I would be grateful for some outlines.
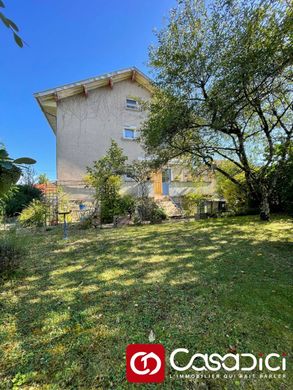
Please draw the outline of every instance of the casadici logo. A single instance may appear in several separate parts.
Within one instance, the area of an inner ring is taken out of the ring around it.
[[[126,350],[126,374],[128,382],[139,383],[159,383],[163,381],[165,377],[165,351],[163,345],[159,344],[129,344]]]
[[[182,348],[178,348],[173,351],[170,356],[170,364],[172,368],[178,371],[185,371],[191,369],[195,371],[218,371],[222,369],[229,372],[236,371],[252,371],[257,369],[261,372],[264,368],[270,371],[286,371],[286,354],[281,355],[276,353],[271,353],[264,357],[260,356],[256,357],[254,354],[248,353],[234,354],[230,353],[223,355],[223,356],[217,353],[208,354],[196,353],[191,356],[188,349]],[[179,358],[179,354],[189,358],[189,361],[187,365],[178,365],[175,358]],[[193,364],[197,360],[197,365]],[[227,363],[229,360],[229,366]]]
[[[270,353],[265,356],[262,354],[255,355],[251,353],[229,353],[222,355],[216,353],[208,354],[196,353],[192,354],[187,348],[178,348],[171,352],[169,361],[170,363],[170,368],[180,373],[189,371],[202,372],[215,372],[221,370],[228,372],[251,372],[255,370],[273,372],[277,371],[282,372],[286,371],[286,354]],[[126,374],[128,382],[137,383],[159,383],[165,380],[165,350],[162,344],[129,344],[126,350]],[[188,364],[178,364],[183,361]]]

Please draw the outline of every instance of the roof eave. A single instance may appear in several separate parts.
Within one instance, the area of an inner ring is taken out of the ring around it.
[[[108,86],[110,79],[111,85],[121,81],[127,80],[129,78],[134,79],[139,84],[143,86],[152,93],[154,89],[151,79],[135,67],[128,68],[118,71],[105,74],[100,76],[79,81],[75,83],[67,84],[62,86],[36,93],[33,95],[36,99],[54,132],[56,135],[57,127],[57,102],[62,99],[83,93],[86,89],[87,92],[101,87]],[[135,78],[132,77],[135,73]]]

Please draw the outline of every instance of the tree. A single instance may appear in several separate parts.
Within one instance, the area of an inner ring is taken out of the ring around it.
[[[271,0],[239,1],[216,0],[207,6],[200,0],[178,0],[178,7],[172,10],[167,26],[158,32],[158,45],[150,49],[150,63],[156,72],[157,89],[149,106],[150,115],[142,130],[142,140],[149,153],[158,157],[161,162],[176,156],[190,154],[194,164],[203,163],[221,173],[259,203],[261,219],[268,220],[270,212],[269,201],[280,171],[286,163],[292,137],[292,104],[291,91],[288,84],[292,77],[292,48],[290,36],[292,29],[292,9],[288,2]],[[214,162],[219,159],[228,160],[245,175],[245,184]],[[277,161],[276,168],[268,179],[268,173]],[[276,153],[276,145],[281,146],[282,154]]]
[[[94,162],[93,166],[87,168],[86,182],[95,189],[95,194],[96,200],[100,207],[101,220],[109,223],[113,221],[113,216],[118,214],[120,197],[119,193],[121,185],[121,180],[120,175],[127,159],[127,157],[123,155],[122,149],[118,146],[116,142],[112,140],[111,145],[105,156]]]
[[[125,164],[120,171],[120,174],[124,174],[133,179],[137,184],[139,189],[139,193],[138,195],[142,198],[147,198],[149,195],[149,184],[151,173],[151,167],[148,161],[134,161],[130,164]]]
[[[19,47],[23,47],[24,43],[22,39],[18,34],[19,30],[17,25],[10,19],[5,16],[1,11],[0,14],[0,21],[9,29],[10,29],[13,35],[14,39],[16,43]],[[0,0],[0,8],[5,8],[5,4],[4,3],[2,0]]]
[[[4,196],[19,179],[23,170],[25,170],[23,164],[35,164],[36,160],[26,157],[24,157],[15,159],[11,158],[6,150],[3,145],[0,148],[0,199]]]
[[[20,183],[24,185],[33,186],[37,181],[37,177],[36,172],[34,168],[29,166],[25,166],[22,172],[20,180]]]
[[[38,182],[38,184],[47,184],[49,183],[49,179],[47,175],[44,173],[39,175],[37,180]]]
[[[145,201],[149,206],[148,197],[148,184],[150,179],[151,167],[147,161],[133,161],[130,163],[127,162],[128,158],[124,155],[122,150],[115,141],[111,140],[111,145],[105,156],[94,162],[93,167],[88,167],[86,179],[87,184],[95,189],[96,200],[100,206],[101,218],[102,222],[112,222],[113,216],[126,212],[133,213],[135,205],[134,199],[128,195],[121,197],[120,193],[122,177],[126,175],[136,183],[139,189],[140,205],[143,209]]]

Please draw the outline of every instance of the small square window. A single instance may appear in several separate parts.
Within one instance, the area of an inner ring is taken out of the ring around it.
[[[127,98],[126,101],[126,107],[129,109],[138,110],[138,103],[137,101],[133,99]]]
[[[125,128],[123,132],[123,138],[128,139],[132,139],[133,141],[136,137],[135,130],[133,129]]]

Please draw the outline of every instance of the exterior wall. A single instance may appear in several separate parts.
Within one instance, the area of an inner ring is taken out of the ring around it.
[[[82,180],[86,172],[86,167],[92,165],[93,161],[98,159],[104,155],[108,149],[113,138],[123,150],[128,157],[130,161],[136,159],[144,157],[144,153],[141,147],[136,141],[123,139],[123,129],[126,127],[136,127],[139,131],[139,126],[146,117],[146,113],[142,111],[137,111],[126,108],[126,97],[146,100],[150,99],[150,92],[137,83],[129,80],[119,82],[114,84],[112,89],[109,87],[103,87],[89,92],[87,97],[81,94],[60,100],[57,107],[57,179],[60,184],[70,188],[82,187]],[[81,194],[85,192],[80,189]]]
[[[200,194],[204,196],[215,196],[217,191],[216,190],[216,180],[214,175],[212,172],[206,171],[198,176],[198,180],[195,181],[192,177],[190,171],[185,166],[175,165],[170,166],[172,172],[171,177],[171,181],[169,187],[169,195],[172,197],[178,197],[183,196],[190,193]]]

